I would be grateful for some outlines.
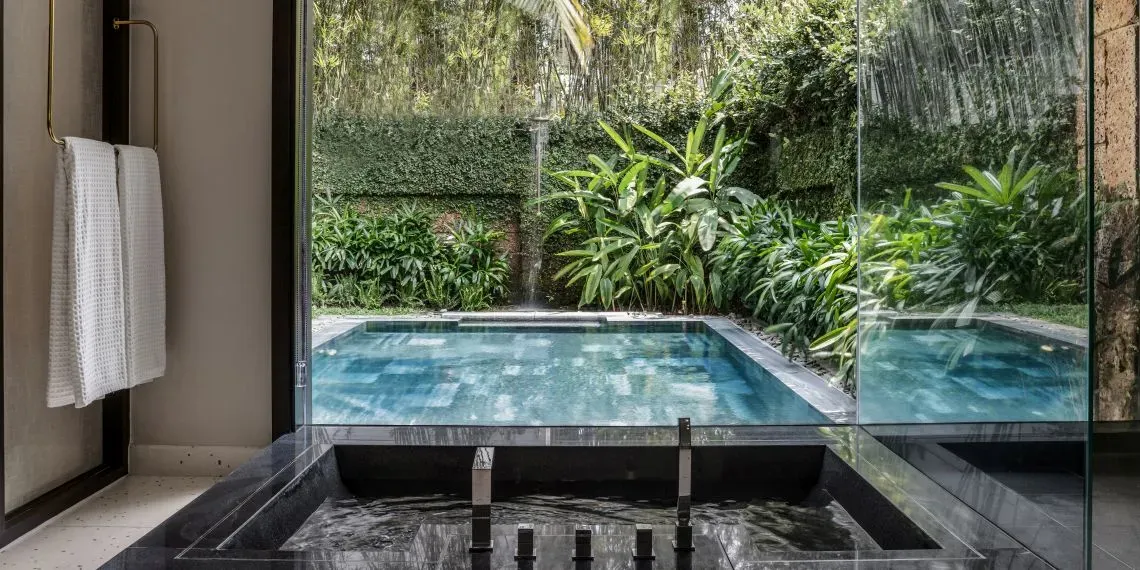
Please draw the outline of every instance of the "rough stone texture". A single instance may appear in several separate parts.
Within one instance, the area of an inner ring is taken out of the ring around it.
[[[1136,5],[1135,0],[1094,0],[1094,20],[1095,32],[1097,36],[1130,25],[1136,21]]]
[[[1137,114],[1136,103],[1136,28],[1125,28],[1109,32],[1096,39],[1096,45],[1104,47],[1096,55],[1104,60],[1103,69],[1105,78],[1096,97],[1098,105],[1096,121],[1104,127],[1095,130],[1103,132],[1105,149],[1097,161],[1102,183],[1110,189],[1106,197],[1121,198],[1135,198]]]
[[[1095,420],[1104,421],[1138,419],[1137,369],[1138,333],[1140,329],[1140,301],[1137,296],[1140,274],[1132,271],[1137,261],[1137,230],[1140,223],[1137,189],[1137,97],[1136,86],[1137,60],[1136,0],[1096,0],[1093,76],[1094,100],[1094,129],[1093,136],[1097,202],[1104,211],[1096,238],[1095,282],[1096,343],[1095,354],[1097,366]]]

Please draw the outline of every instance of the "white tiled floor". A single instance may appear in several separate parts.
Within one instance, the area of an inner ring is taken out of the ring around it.
[[[80,504],[0,551],[0,568],[18,568],[22,570],[77,569],[95,569],[210,487],[218,479],[207,477],[149,477],[129,476],[112,485],[94,497]]]

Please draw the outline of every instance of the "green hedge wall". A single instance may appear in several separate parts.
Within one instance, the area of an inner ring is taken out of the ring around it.
[[[318,191],[344,196],[432,196],[477,195],[518,196],[528,190],[533,170],[530,134],[524,122],[508,118],[475,118],[449,119],[430,117],[410,117],[394,119],[349,117],[334,115],[320,118],[314,126],[314,187]]]
[[[961,169],[966,164],[982,168],[1000,168],[1014,147],[1030,154],[1033,159],[1050,167],[1075,170],[1080,152],[1076,135],[1076,97],[1061,98],[1032,128],[1014,127],[992,122],[945,127],[938,131],[923,130],[905,122],[870,119],[864,131],[861,192],[864,203],[881,199],[892,193],[898,195],[907,188],[913,189],[915,198],[926,199],[943,196],[944,192],[933,187],[936,182],[969,180]]]
[[[850,213],[854,210],[856,179],[856,147],[854,127],[846,128],[819,129],[777,137],[778,148],[770,160],[775,177],[770,194],[776,196],[808,215],[823,219],[830,219]]]
[[[389,211],[403,203],[414,202],[437,218],[453,212],[474,212],[501,229],[517,223],[522,252],[527,252],[526,240],[539,240],[551,221],[566,210],[556,203],[544,203],[541,214],[527,203],[534,198],[534,172],[531,124],[519,118],[458,118],[416,117],[394,118],[351,117],[334,115],[320,118],[314,126],[314,190],[349,200],[362,210]],[[578,117],[550,123],[543,168],[550,171],[587,167],[590,153],[608,159],[618,151],[594,118]],[[548,301],[557,306],[576,304],[578,294],[565,291],[551,279],[565,262],[554,254],[576,245],[553,239],[544,244],[544,260],[538,286]],[[689,124],[685,116],[666,125],[648,125],[676,144],[683,142]],[[544,174],[542,193],[561,190],[560,184]],[[520,286],[526,277],[526,267],[514,278]]]
[[[892,193],[897,196],[907,188],[914,189],[914,198],[925,200],[942,196],[945,192],[935,188],[935,183],[947,181],[962,182],[968,180],[961,167],[967,164],[983,168],[999,168],[1014,147],[1031,152],[1035,159],[1052,167],[1074,169],[1078,152],[1073,134],[1051,140],[1009,130],[963,129],[957,132],[934,134],[885,129],[868,136],[864,145],[863,179],[862,188],[864,201],[877,201],[885,198]]]
[[[516,224],[522,252],[528,251],[527,243],[538,240],[549,223],[568,206],[545,203],[540,214],[527,202],[534,198],[531,123],[514,118],[355,118],[327,115],[315,124],[314,190],[350,200],[360,208],[386,211],[410,200],[437,216],[472,211],[504,230]],[[962,180],[962,164],[985,167],[1002,162],[1012,147],[1032,148],[1036,159],[1055,167],[1075,166],[1073,106],[1063,103],[1030,132],[992,124],[960,126],[933,133],[899,122],[870,121],[863,144],[863,202],[870,203],[911,187],[917,199],[941,196],[934,183]],[[750,145],[734,176],[734,183],[764,196],[774,196],[795,206],[804,217],[831,219],[854,211],[856,187],[856,132],[847,124],[779,134],[753,128]],[[551,122],[543,165],[546,170],[587,168],[590,153],[608,159],[618,151],[594,118],[578,117]],[[547,301],[557,306],[574,306],[578,294],[564,289],[551,278],[566,262],[553,254],[576,247],[563,236],[544,243],[544,261],[538,284]],[[694,117],[677,117],[663,123],[645,125],[672,142],[681,146]],[[562,189],[557,182],[543,175],[543,194]],[[642,150],[656,146],[638,134]],[[515,280],[520,284],[527,278],[525,266]],[[739,133],[745,128],[743,121],[731,127]]]

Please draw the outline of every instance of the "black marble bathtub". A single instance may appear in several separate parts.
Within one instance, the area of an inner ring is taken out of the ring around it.
[[[1039,558],[857,427],[703,427],[693,429],[694,552],[674,553],[670,520],[677,482],[677,431],[669,428],[518,428],[376,427],[308,428],[278,441],[108,563],[104,568],[381,568],[385,569],[514,568],[516,524],[534,524],[538,568],[1049,568]],[[464,519],[471,490],[470,469],[475,447],[494,446],[492,530],[494,549],[488,553],[469,554],[470,526]],[[635,566],[632,556],[635,523],[653,524],[655,560],[650,566]],[[593,562],[571,561],[575,528],[593,530]]]

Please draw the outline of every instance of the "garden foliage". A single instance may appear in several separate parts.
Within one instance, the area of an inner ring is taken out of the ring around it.
[[[1078,303],[1084,287],[1083,260],[1087,228],[1084,196],[1074,173],[1047,169],[1027,153],[1011,152],[1002,167],[990,171],[966,165],[960,182],[942,182],[929,190],[939,195],[928,201],[912,201],[909,188],[900,203],[886,200],[857,214],[821,222],[776,199],[763,199],[728,182],[745,146],[722,123],[712,144],[705,139],[710,123],[727,99],[725,90],[710,98],[714,103],[691,131],[683,151],[636,123],[622,131],[604,122],[599,127],[611,137],[618,151],[609,161],[591,154],[592,169],[550,173],[567,188],[543,200],[571,202],[571,211],[552,222],[546,234],[577,237],[576,245],[558,254],[573,260],[556,276],[579,292],[579,306],[597,305],[609,309],[695,311],[745,309],[780,336],[785,350],[800,350],[837,361],[841,378],[848,379],[854,358],[859,315],[935,307],[950,315],[969,315],[989,305],[1029,302]],[[670,161],[640,150],[640,141],[667,149]]]
[[[317,306],[356,307],[367,310],[390,304],[446,309],[481,310],[506,299],[510,264],[498,250],[504,235],[473,216],[458,220],[441,236],[433,232],[433,218],[413,205],[402,207],[388,215],[363,215],[354,208],[322,196],[314,216],[312,241],[313,257],[313,303]]]
[[[965,166],[968,183],[939,183],[943,197],[926,206],[911,199],[909,190],[900,204],[883,203],[843,220],[817,222],[796,217],[791,208],[763,199],[745,213],[735,216],[712,259],[713,273],[720,272],[726,306],[738,301],[783,338],[784,347],[838,360],[840,377],[848,380],[856,348],[859,317],[890,311],[937,311],[953,319],[1009,303],[1080,303],[1084,292],[1084,260],[1087,229],[1086,201],[1073,174],[1050,170],[1014,152],[1000,169],[993,172]]]
[[[856,212],[856,3],[852,0],[814,0],[677,2],[670,0],[593,0],[579,2],[589,33],[590,65],[563,52],[550,23],[521,8],[536,2],[485,0],[445,4],[423,0],[320,0],[316,3],[314,185],[325,198],[314,219],[314,302],[368,308],[389,304],[471,309],[506,301],[509,266],[499,251],[503,227],[517,223],[520,239],[543,240],[542,288],[553,305],[713,313],[746,310],[783,337],[783,347],[837,359],[845,378],[854,354],[859,316],[882,311],[935,310],[959,314],[1010,303],[1079,303],[1084,282],[1085,199],[1076,189],[1074,99],[1067,91],[1034,93],[1022,122],[996,116],[954,121],[945,109],[922,109],[922,121],[909,120],[907,109],[864,107],[859,180],[861,211]],[[948,110],[956,91],[942,87],[956,77],[984,102],[993,72],[972,76],[968,68],[913,75],[913,101],[935,100]],[[869,58],[923,39],[915,30],[889,33],[889,11],[864,19],[862,46]],[[1015,50],[983,67],[1043,77],[1047,70],[1009,67],[1024,58]],[[475,207],[476,211],[437,236],[437,217]],[[543,164],[534,163],[539,124],[546,130]],[[984,35],[987,18],[973,18],[968,34]],[[870,66],[872,85],[893,68]],[[946,25],[938,35],[952,40],[957,32]],[[1027,25],[1035,20],[1027,10],[1015,19]]]

